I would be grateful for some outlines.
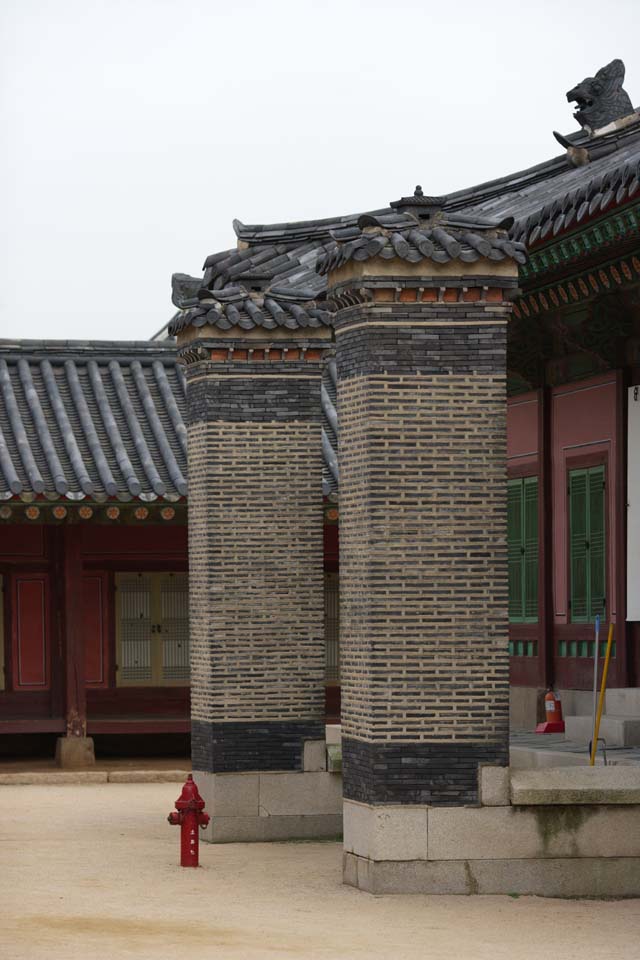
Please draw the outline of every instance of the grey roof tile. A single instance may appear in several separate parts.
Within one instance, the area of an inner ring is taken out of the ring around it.
[[[326,279],[315,267],[340,241],[350,256],[360,260],[377,255],[388,257],[399,254],[411,262],[427,257],[441,263],[457,255],[463,263],[483,255],[495,260],[507,256],[520,260],[524,249],[515,245],[504,247],[504,239],[477,239],[499,220],[513,219],[508,228],[510,240],[531,245],[567,230],[614,204],[621,204],[640,193],[640,122],[590,140],[580,131],[563,140],[587,148],[591,162],[579,167],[572,166],[564,154],[524,170],[438,198],[408,197],[372,212],[305,221],[247,225],[235,220],[233,226],[243,250],[225,250],[206,259],[204,277],[200,280],[177,274],[174,279],[174,301],[183,311],[174,318],[174,331],[189,323],[188,309],[196,307],[195,294],[199,286],[221,293],[231,286],[242,286],[246,294],[267,292],[275,286],[310,290],[318,302],[326,296]],[[426,229],[419,217],[420,208],[429,209],[430,205],[443,210],[451,239]],[[380,237],[369,236],[366,248],[361,243],[363,227],[373,225],[395,237],[388,244]],[[228,316],[216,323],[228,330]],[[254,324],[259,325],[258,313],[253,312]],[[193,320],[202,316],[196,309]]]
[[[268,330],[277,328],[292,329],[314,328],[331,325],[331,314],[327,307],[317,304],[313,290],[308,288],[298,290],[281,285],[283,280],[279,278],[279,284],[264,292],[253,292],[239,286],[228,287],[221,290],[201,289],[199,305],[178,312],[173,318],[169,326],[170,335],[175,336],[188,326],[201,327],[209,325],[225,331],[235,326],[247,331],[256,328]]]
[[[107,497],[175,500],[187,494],[186,382],[182,368],[176,363],[175,348],[154,342],[0,341],[0,500],[35,493],[76,500]],[[324,372],[322,394],[323,489],[326,495],[338,489],[337,446],[336,379],[335,361],[330,361]],[[37,402],[27,400],[26,391],[35,391]],[[299,303],[292,301],[293,309],[300,310]],[[43,419],[33,413],[39,408]]]
[[[339,240],[345,233],[339,230],[334,236],[334,246],[318,261],[317,269],[321,274],[337,268],[352,259],[363,261],[375,257],[386,259],[399,258],[412,263],[427,258],[439,263],[459,259],[464,263],[473,262],[485,256],[493,260],[502,260],[509,257],[523,264],[526,259],[526,249],[522,243],[509,240],[505,230],[500,230],[498,221],[491,225],[477,223],[474,231],[459,228],[454,217],[452,225],[445,209],[429,214],[429,219],[423,222],[412,218],[412,225],[398,229],[386,229],[378,218],[370,216],[361,219],[359,232],[346,240]]]
[[[185,404],[184,375],[176,362],[174,348],[152,343],[101,343],[57,341],[4,341],[0,341],[0,499],[32,493],[77,499],[98,497],[178,499],[186,494],[186,431],[183,419]]]

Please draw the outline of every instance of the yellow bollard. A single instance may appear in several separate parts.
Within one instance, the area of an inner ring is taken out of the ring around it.
[[[595,726],[591,748],[590,762],[590,766],[594,766],[597,748],[598,737],[600,724],[604,703],[604,699],[613,638],[614,626],[611,622],[609,627],[605,660],[603,671],[600,694]]]

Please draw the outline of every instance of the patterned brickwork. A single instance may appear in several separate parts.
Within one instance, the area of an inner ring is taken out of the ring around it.
[[[278,365],[259,364],[248,371],[240,372],[237,364],[201,364],[197,374],[189,378],[189,422],[194,423],[200,420],[226,420],[239,422],[312,421],[319,422],[319,373],[312,380],[302,364],[292,363],[287,371],[278,370]],[[310,389],[310,384],[315,384],[318,389]]]
[[[506,534],[506,323],[510,307],[505,302],[411,304],[398,297],[394,304],[366,303],[339,311],[337,320],[338,410],[340,419],[341,517],[341,623],[343,758],[346,797],[364,802],[465,804],[476,801],[478,762],[507,763],[508,713],[508,665]]]
[[[240,772],[274,770],[298,770],[302,768],[303,749],[305,740],[324,740],[324,719],[307,721],[266,721],[246,723],[211,723],[193,719],[191,733],[193,769],[211,772]]]
[[[321,735],[324,700],[322,451],[320,415],[320,368],[284,371],[274,364],[269,369],[230,374],[228,365],[196,364],[189,372],[189,430],[190,614],[192,677],[193,757],[198,770],[299,769],[303,739]]]
[[[470,805],[477,802],[478,788],[478,763],[505,766],[509,763],[507,739],[494,743],[466,743],[457,741],[426,743],[371,743],[343,736],[342,745],[342,760],[345,773],[345,795],[347,799],[373,804],[428,804],[434,806]]]

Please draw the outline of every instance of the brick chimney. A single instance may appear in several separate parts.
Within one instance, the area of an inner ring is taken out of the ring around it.
[[[304,835],[311,825],[315,836],[339,833],[339,784],[332,816],[313,804],[304,810],[311,818],[288,816],[287,801],[301,792],[309,756],[324,757],[323,503],[322,493],[321,378],[325,353],[333,346],[329,314],[312,301],[292,307],[268,295],[201,291],[199,305],[174,323],[187,373],[189,477],[189,537],[192,734],[193,768],[213,819],[208,837],[217,841],[282,839]],[[308,799],[323,791],[307,786]]]
[[[319,268],[328,274],[329,296],[336,311],[335,322],[339,420],[342,728],[343,740],[345,882],[375,891],[411,889],[411,861],[427,861],[427,806],[457,807],[477,803],[479,766],[508,764],[509,661],[508,654],[506,520],[506,333],[519,262],[524,261],[524,247],[509,241],[504,224],[464,219],[447,210],[445,199],[424,197],[419,187],[414,196],[393,204],[391,215],[361,217],[357,230],[343,231]],[[394,861],[395,881],[390,882],[387,861]]]

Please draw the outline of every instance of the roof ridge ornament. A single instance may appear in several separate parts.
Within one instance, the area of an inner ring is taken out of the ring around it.
[[[420,219],[429,219],[435,214],[439,212],[445,205],[447,200],[447,196],[426,196],[423,192],[421,185],[416,185],[413,196],[409,197],[403,197],[399,200],[390,202],[390,207],[400,212],[412,214]]]
[[[625,63],[620,59],[615,59],[597,71],[595,77],[587,77],[566,93],[567,100],[578,104],[573,116],[590,137],[598,136],[609,131],[609,125],[626,118],[635,113],[631,100],[622,86],[625,75]]]

